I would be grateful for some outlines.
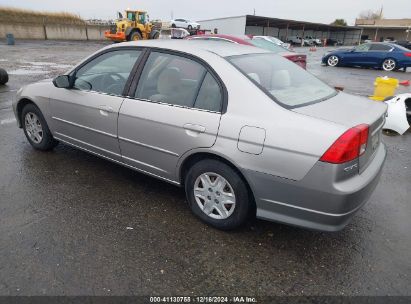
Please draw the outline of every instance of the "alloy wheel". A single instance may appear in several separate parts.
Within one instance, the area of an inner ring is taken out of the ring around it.
[[[194,197],[200,209],[208,216],[214,219],[225,219],[231,216],[234,211],[236,203],[236,199],[234,191],[231,185],[225,178],[218,174],[212,172],[208,172],[200,175],[196,180],[194,186]]]
[[[34,143],[39,144],[43,139],[43,128],[41,124],[40,120],[37,115],[31,112],[28,112],[25,116],[25,129],[29,137]]]
[[[396,66],[396,62],[392,59],[387,59],[384,61],[382,66],[385,71],[390,71],[394,70]]]
[[[329,66],[333,66],[333,67],[338,65],[339,59],[337,56],[333,55],[328,58],[327,62]]]

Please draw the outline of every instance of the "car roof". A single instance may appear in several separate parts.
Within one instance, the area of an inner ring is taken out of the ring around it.
[[[198,40],[163,39],[158,39],[154,40],[137,41],[129,42],[125,42],[108,46],[107,49],[112,48],[118,48],[130,46],[138,46],[165,49],[183,52],[201,57],[204,53],[213,53],[222,57],[226,57],[238,55],[252,54],[265,53],[269,53],[269,51],[252,46],[223,42],[216,41]]]
[[[188,39],[203,38],[220,38],[233,41],[234,42],[241,44],[249,45],[253,45],[247,41],[252,39],[250,37],[246,35],[240,36],[231,35],[221,34],[205,34],[203,35],[197,35],[189,37],[188,38]]]

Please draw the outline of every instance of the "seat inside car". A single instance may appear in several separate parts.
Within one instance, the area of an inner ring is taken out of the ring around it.
[[[290,74],[288,70],[278,70],[274,72],[271,79],[271,88],[274,89],[278,90],[285,89],[289,88],[291,85],[291,81]]]
[[[186,95],[184,91],[182,76],[180,70],[176,67],[170,67],[163,70],[160,74],[157,81],[157,94],[152,95],[149,99],[154,101],[165,102],[185,106],[191,106],[191,100],[187,100]]]

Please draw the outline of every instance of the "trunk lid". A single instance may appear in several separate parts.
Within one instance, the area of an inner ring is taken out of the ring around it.
[[[362,97],[347,94],[340,92],[335,96],[322,102],[297,108],[291,110],[295,112],[346,126],[348,129],[364,123],[369,125],[369,134],[366,152],[359,158],[359,171],[360,173],[364,171],[373,158],[377,149],[381,143],[381,136],[382,128],[385,122],[387,107],[386,103],[372,101]]]

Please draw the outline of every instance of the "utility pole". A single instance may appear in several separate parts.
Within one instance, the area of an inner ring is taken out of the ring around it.
[[[253,12],[254,16],[256,15],[256,11],[254,7],[254,14]]]

